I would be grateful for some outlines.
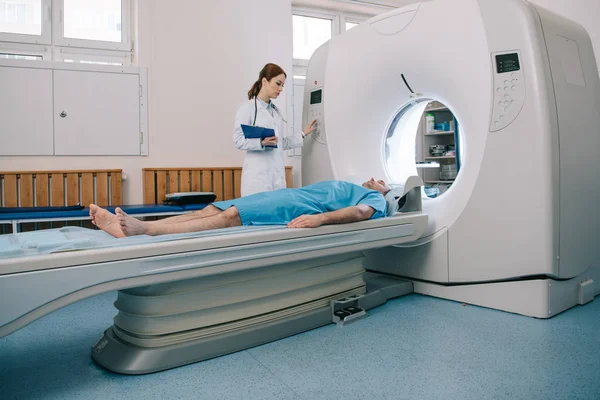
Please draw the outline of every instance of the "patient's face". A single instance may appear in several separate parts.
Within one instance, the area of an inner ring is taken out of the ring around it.
[[[362,186],[369,189],[378,191],[384,195],[392,189],[388,186],[386,184],[383,180],[374,180],[374,178],[371,178],[371,179],[363,183]]]

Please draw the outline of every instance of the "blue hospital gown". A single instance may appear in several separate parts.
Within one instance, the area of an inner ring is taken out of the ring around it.
[[[317,214],[337,210],[342,208],[364,204],[372,207],[375,211],[370,220],[386,216],[386,202],[383,195],[377,191],[365,188],[361,186],[342,181],[325,181],[300,188],[281,189],[276,191],[259,193],[232,200],[216,202],[212,205],[222,210],[235,206],[238,210],[243,225],[286,225],[296,217],[307,214]]]

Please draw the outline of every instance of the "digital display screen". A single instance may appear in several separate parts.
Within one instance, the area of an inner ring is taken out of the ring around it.
[[[322,89],[311,92],[310,99],[310,104],[317,104],[322,102]]]
[[[504,73],[509,72],[516,71],[520,70],[520,65],[517,53],[512,53],[510,54],[496,55],[497,73]]]

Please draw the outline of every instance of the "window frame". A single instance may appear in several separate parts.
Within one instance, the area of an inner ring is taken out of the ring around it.
[[[133,66],[133,43],[132,39],[134,24],[133,17],[135,13],[132,8],[137,4],[135,0],[121,0],[121,28],[123,42],[119,43],[84,39],[72,39],[63,37],[64,25],[64,0],[42,0],[42,35],[28,35],[24,34],[0,33],[0,53],[31,55],[43,57],[40,61],[55,61],[64,62],[64,58],[71,58],[77,63],[87,59],[91,61],[120,63],[124,66]]]
[[[52,45],[52,17],[51,13],[52,7],[52,0],[41,0],[41,34],[39,35],[22,34],[14,33],[0,32],[0,42],[21,43],[31,44],[48,45]]]
[[[26,43],[6,43],[0,42],[0,53],[24,55],[41,56],[43,61],[52,61],[52,51],[50,46],[46,46],[34,45]]]
[[[89,61],[97,64],[105,62],[112,62],[119,63],[123,66],[132,66],[132,56],[130,52],[83,48],[59,47],[57,46],[53,48],[53,61],[61,62],[65,62],[65,59],[73,59],[75,63],[82,63],[82,61]]]
[[[52,11],[53,16],[52,33],[54,46],[106,50],[112,50],[128,52],[132,51],[131,29],[132,25],[131,20],[132,15],[131,10],[131,0],[121,0],[121,22],[122,42],[114,42],[84,39],[68,38],[64,37],[64,0],[52,0],[53,4]]]
[[[332,38],[345,32],[346,22],[359,24],[373,17],[365,15],[340,12],[330,12],[322,10],[298,7],[292,7],[292,16],[300,16],[324,19],[328,19],[332,21]],[[309,60],[293,58],[292,73],[296,75],[306,76]]]
[[[341,13],[340,17],[341,21],[340,26],[340,34],[346,32],[346,23],[352,23],[360,25],[362,23],[371,18],[372,17],[367,17],[356,14],[342,13]]]
[[[326,12],[326,11],[315,10],[303,8],[293,8],[292,13],[292,20],[294,16],[299,16],[311,18],[316,18],[330,20],[332,21],[331,34],[332,39],[339,31],[340,27],[340,23],[339,14]],[[293,66],[304,67],[308,67],[309,60],[305,59],[301,59],[293,58]]]
[[[346,22],[357,23],[359,24],[373,17],[371,16],[339,12],[330,12],[313,9],[292,7],[292,21],[294,16],[299,16],[326,19],[332,20],[332,27],[331,38],[346,32]],[[305,88],[307,71],[310,60],[293,58],[292,67],[292,90],[294,91],[299,87]],[[293,101],[294,97],[294,93],[292,93],[292,105],[291,109],[292,115],[292,125],[294,130],[302,129],[304,127],[296,127],[294,123],[295,113],[298,112],[303,113],[303,104],[297,104]],[[286,151],[289,158],[301,158],[301,148]]]

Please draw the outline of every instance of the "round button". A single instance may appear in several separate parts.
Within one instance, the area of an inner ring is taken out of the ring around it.
[[[508,86],[505,86],[504,89],[506,91],[510,90],[509,89]]]
[[[508,107],[505,107],[504,110],[506,113],[508,111]]]
[[[498,87],[497,90],[499,92],[503,89],[500,87]]]
[[[513,79],[511,80],[512,84],[516,84],[518,81],[518,79]]]
[[[504,82],[505,85],[508,85],[509,83],[508,79],[507,81],[506,79]]]
[[[499,124],[498,120],[497,122],[496,120],[494,123],[495,126],[498,126]]]
[[[511,88],[512,90],[516,90],[516,86],[512,86]]]
[[[499,106],[502,106],[503,104],[502,100],[501,102],[500,100],[498,103]]]
[[[511,73],[511,77],[516,77],[516,73],[512,72],[514,73]]]
[[[511,103],[507,100],[505,102],[504,100],[504,105],[507,106]]]
[[[503,120],[504,116],[502,115],[500,115],[499,118],[501,120]]]

